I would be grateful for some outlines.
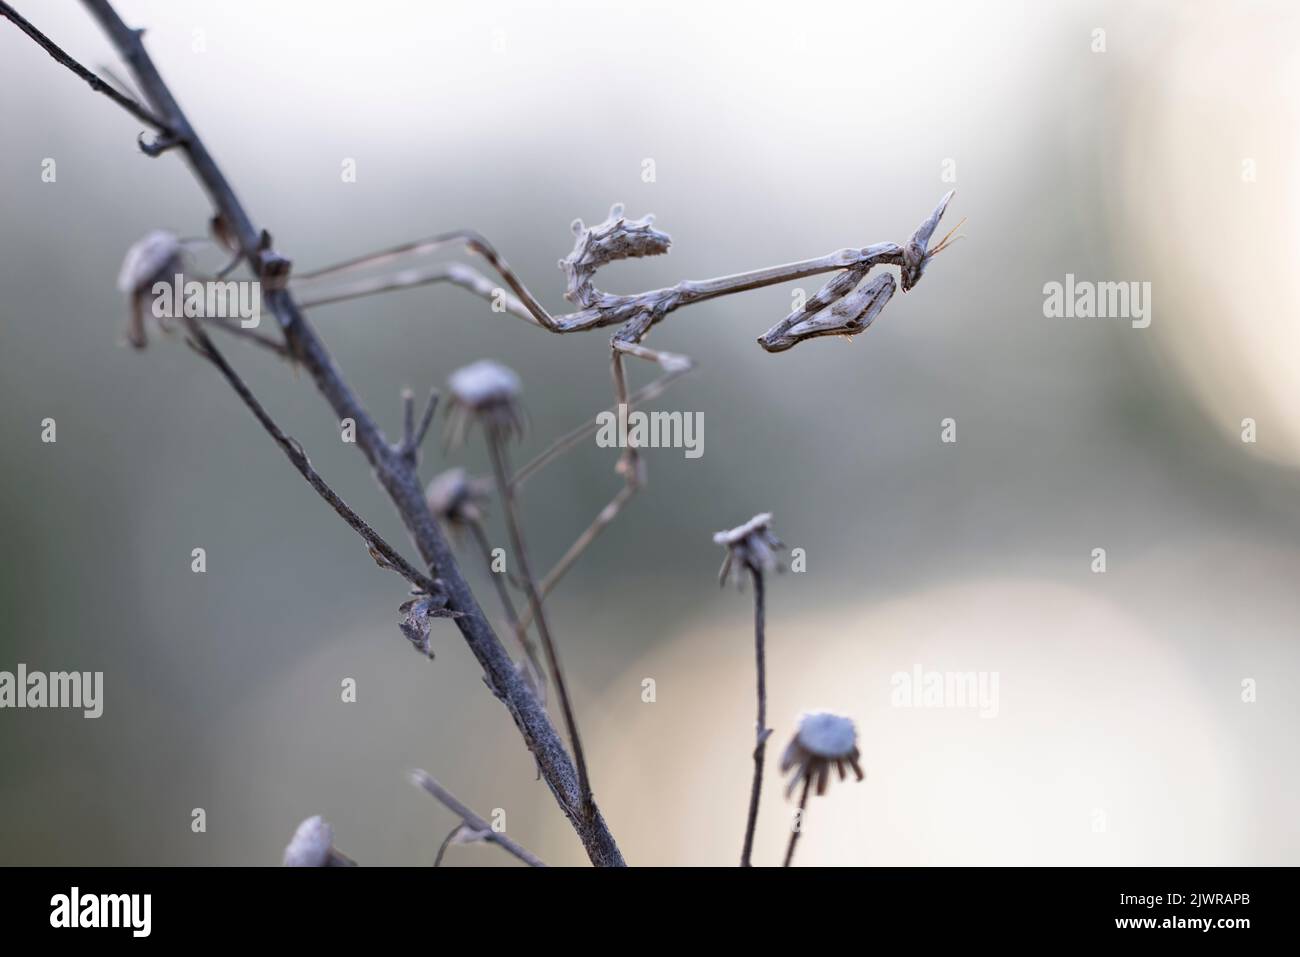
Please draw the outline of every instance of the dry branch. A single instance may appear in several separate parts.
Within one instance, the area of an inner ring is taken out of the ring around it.
[[[160,139],[145,151],[154,156],[172,146],[180,150],[215,207],[225,231],[264,286],[264,304],[280,323],[287,347],[328,402],[339,421],[350,417],[356,424],[356,441],[397,510],[434,577],[442,582],[449,610],[458,614],[456,624],[483,669],[487,685],[508,708],[547,783],[577,833],[593,864],[621,866],[625,861],[599,811],[592,803],[589,813],[583,813],[582,791],[571,759],[540,701],[508,654],[469,587],[425,502],[415,467],[403,450],[393,448],[342,376],[323,343],[306,320],[285,281],[291,263],[272,249],[269,235],[255,226],[224,174],[195,131],[145,49],[141,31],[127,27],[108,0],[82,0],[126,61],[153,112],[148,112],[120,94],[91,85],[161,132]],[[23,27],[27,22],[2,2],[0,11],[83,80],[89,72],[42,35]]]
[[[430,794],[461,818],[461,825],[451,832],[438,853],[439,863],[447,846],[462,828],[468,828],[473,834],[475,839],[495,843],[520,860],[532,867],[547,867],[545,863],[534,854],[504,834],[494,831],[490,824],[474,812],[423,770],[415,770],[411,776],[413,783]]]

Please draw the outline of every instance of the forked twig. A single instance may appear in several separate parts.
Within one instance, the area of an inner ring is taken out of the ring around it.
[[[299,442],[284,433],[194,318],[186,318],[195,351],[214,365],[307,482],[363,539],[376,562],[397,572],[421,592],[435,597],[441,594],[440,585],[416,569],[377,533],[372,527],[344,502],[315,470]]]
[[[414,395],[408,388],[402,392],[403,412],[403,439],[396,451],[413,466],[418,463],[418,454],[434,418],[439,402],[440,394],[437,389],[432,389],[427,399],[417,426],[414,413]]]
[[[92,90],[105,96],[161,134],[168,135],[173,133],[171,127],[140,104],[88,69],[67,54],[40,31],[20,15],[7,2],[0,2],[0,15],[8,19],[32,39],[54,59],[87,83]]]
[[[423,770],[414,770],[411,775],[412,782],[430,794],[446,807],[461,818],[461,824],[451,832],[441,846],[434,864],[439,865],[448,846],[463,828],[468,828],[474,839],[494,843],[531,867],[547,867],[545,863],[533,853],[504,834],[494,831],[490,824],[476,814]]]

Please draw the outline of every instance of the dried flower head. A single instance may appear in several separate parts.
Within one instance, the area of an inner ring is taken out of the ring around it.
[[[500,363],[484,359],[456,370],[448,379],[450,398],[447,407],[446,440],[451,447],[461,444],[471,424],[477,419],[490,431],[507,438],[522,434],[524,427],[524,415],[520,401],[521,383],[517,374]]]
[[[763,573],[778,569],[777,551],[786,547],[770,530],[771,513],[760,513],[742,525],[730,530],[716,533],[713,537],[714,542],[725,547],[727,552],[719,573],[719,584],[725,586],[729,573],[733,574],[737,583],[743,587],[746,572]]]
[[[118,280],[118,288],[130,297],[128,331],[128,341],[136,348],[144,348],[147,343],[145,324],[148,297],[154,284],[161,280],[169,280],[182,269],[182,243],[176,235],[164,230],[156,230],[147,234],[129,248],[122,264]]]
[[[846,779],[848,767],[852,769],[859,781],[864,777],[859,761],[856,730],[850,718],[825,711],[815,711],[802,714],[799,719],[798,730],[783,753],[780,766],[783,773],[794,770],[787,788],[788,797],[801,781],[815,786],[815,791],[819,796],[825,793],[832,765],[836,766],[841,780]]]
[[[484,505],[490,497],[492,481],[485,478],[471,478],[464,468],[451,468],[435,476],[426,487],[426,502],[432,514],[441,522],[455,532],[484,519]]]
[[[638,220],[625,220],[623,204],[612,205],[608,218],[604,222],[587,228],[580,219],[573,221],[572,229],[576,236],[575,248],[559,264],[566,274],[566,300],[591,308],[598,304],[599,294],[591,282],[597,269],[609,262],[666,253],[671,245],[671,237],[653,228],[653,215],[649,214]]]
[[[351,866],[356,863],[333,848],[333,828],[321,816],[317,815],[306,819],[299,825],[284,852],[282,864],[287,867],[314,867]]]

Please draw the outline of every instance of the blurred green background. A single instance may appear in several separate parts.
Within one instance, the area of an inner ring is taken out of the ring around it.
[[[940,233],[965,216],[964,238],[859,340],[821,339],[769,356],[753,340],[791,309],[792,285],[708,303],[671,316],[650,342],[699,362],[658,406],[704,413],[704,457],[650,451],[650,483],[563,584],[552,609],[603,809],[631,864],[732,864],[738,855],[749,786],[753,681],[749,596],[717,589],[714,532],[766,510],[809,567],[769,587],[770,720],[781,748],[801,708],[833,707],[857,719],[868,779],[815,802],[800,850],[800,863],[1288,864],[1300,856],[1295,819],[1300,426],[1297,248],[1297,19],[1285,3],[758,4],[282,3],[120,3],[255,219],[302,270],[458,226],[488,235],[545,304],[559,311],[570,220],[599,221],[616,200],[673,235],[671,255],[608,267],[599,285],[624,293],[906,237],[948,187],[958,188]],[[311,493],[217,375],[171,336],[138,354],[121,345],[127,308],[113,282],[126,247],[153,227],[200,235],[211,210],[181,160],[137,151],[138,125],[5,23],[0,24],[0,529],[0,669],[103,670],[104,717],[57,711],[0,711],[0,864],[273,864],[301,818],[324,813],[344,851],[366,864],[427,864],[454,819],[403,777],[422,766],[484,815],[502,807],[510,834],[553,863],[582,863],[582,852],[454,627],[435,627],[435,662],[417,658],[395,627],[405,589]],[[532,427],[518,461],[609,402],[608,335],[548,336],[455,289],[434,287],[313,310],[312,319],[371,412],[395,435],[403,385],[422,393],[471,360],[492,356],[521,373]],[[230,342],[227,353],[329,482],[389,539],[414,554],[395,514],[309,381],[262,352]],[[528,484],[523,503],[535,563],[548,566],[618,488],[613,455],[590,442]],[[890,708],[890,674],[925,668],[1000,673],[1000,714]],[[1153,283],[1153,324],[1044,318],[1043,285],[1065,278]],[[78,3],[26,1],[17,8],[83,63],[126,73]],[[777,862],[789,815],[772,759],[755,860]],[[452,463],[487,469],[478,441],[454,454],[428,443],[423,478]],[[514,863],[482,846],[452,849],[448,864]],[[957,419],[958,443],[939,443],[943,418]],[[42,418],[57,419],[57,444],[40,443]],[[190,572],[193,547],[207,549],[208,573]],[[468,561],[485,606],[495,608],[485,577]],[[1244,417],[1257,420],[1258,443],[1239,440]],[[1089,571],[1095,547],[1107,549],[1107,573]],[[346,677],[357,679],[357,703],[339,700]],[[202,807],[209,828],[192,834],[190,810]],[[1242,679],[1257,681],[1258,701],[1241,701]]]

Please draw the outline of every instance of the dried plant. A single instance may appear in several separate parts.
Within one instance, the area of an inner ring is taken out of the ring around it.
[[[754,771],[741,858],[741,867],[751,866],[751,858],[760,802],[766,743],[772,732],[766,726],[766,721],[765,574],[777,568],[776,553],[783,545],[770,530],[771,515],[763,512],[739,527],[714,534],[714,542],[726,547],[726,555],[719,574],[719,583],[724,585],[733,575],[738,585],[743,585],[745,573],[752,578],[754,586],[756,681],[757,712],[755,748],[753,752]]]
[[[449,384],[452,400],[449,406],[448,427],[454,441],[460,442],[472,421],[480,422],[485,433],[498,493],[503,504],[504,517],[514,556],[527,594],[532,621],[536,625],[551,676],[554,681],[573,752],[578,779],[581,808],[571,809],[586,816],[595,812],[585,758],[574,710],[557,649],[543,608],[541,593],[533,576],[514,490],[511,484],[508,451],[509,440],[522,435],[524,416],[520,400],[521,386],[519,378],[512,370],[489,360],[483,360],[453,372]]]
[[[610,353],[616,408],[650,401],[693,366],[690,358],[643,345],[650,331],[675,310],[719,297],[826,273],[835,274],[823,289],[757,340],[765,350],[778,353],[814,336],[859,334],[878,316],[896,289],[891,276],[864,281],[875,265],[897,265],[904,292],[916,285],[930,260],[948,245],[952,233],[931,248],[930,241],[952,195],[945,196],[907,242],[841,249],[821,257],[627,295],[604,292],[594,285],[599,268],[613,261],[666,253],[672,241],[646,217],[630,221],[618,205],[595,227],[574,222],[575,246],[562,261],[566,297],[578,310],[555,316],[545,309],[487,240],[467,229],[446,233],[291,277],[291,261],[275,250],[270,233],[257,227],[159,73],[136,30],[125,25],[108,0],[82,0],[128,65],[147,107],[75,61],[2,0],[0,13],[73,73],[153,130],[154,139],[139,138],[139,147],[150,158],[178,150],[215,207],[209,230],[217,246],[240,258],[263,289],[263,306],[277,321],[279,339],[208,317],[184,319],[188,345],[215,367],[316,493],[360,535],[374,561],[404,577],[413,591],[400,606],[402,632],[421,653],[431,657],[431,630],[439,617],[453,621],[482,668],[487,686],[509,710],[545,782],[595,865],[623,865],[623,857],[593,797],[574,715],[544,603],[561,578],[645,482],[644,462],[634,444],[624,450],[617,465],[624,484],[545,576],[533,576],[515,496],[525,480],[597,430],[597,418],[578,426],[517,471],[511,469],[507,448],[524,426],[517,376],[495,364],[475,364],[452,376],[447,437],[460,442],[474,423],[483,425],[502,511],[528,609],[516,615],[506,579],[497,579],[499,598],[531,667],[515,664],[471,590],[440,526],[469,529],[483,555],[490,553],[481,523],[483,487],[460,475],[440,478],[425,491],[419,479],[419,453],[439,401],[433,391],[417,423],[413,393],[402,392],[403,438],[391,444],[345,379],[303,309],[409,287],[444,281],[502,303],[506,312],[558,335],[615,326]],[[300,444],[282,430],[208,336],[209,328],[237,335],[294,362],[311,380],[339,419],[355,422],[356,443],[411,535],[426,573],[405,558],[339,497],[312,466]],[[765,739],[764,576],[775,543],[763,522],[727,532],[728,561],[755,581],[759,713],[755,780],[744,853],[747,864],[756,820]],[[130,301],[129,340],[138,347],[145,345],[142,292],[179,263],[181,240],[159,230],[131,249],[120,282]],[[531,865],[542,862],[491,828],[422,772],[416,782],[462,819],[438,855],[458,840],[490,840]],[[333,830],[319,817],[304,822],[286,852],[286,863],[333,862]],[[355,275],[455,247],[483,257],[507,285],[508,293],[465,264],[406,265],[374,278]],[[543,695],[546,679],[527,635],[536,627],[573,749],[572,759],[547,712]],[[655,363],[661,375],[636,392],[629,392],[624,361],[627,356]]]
[[[288,867],[322,867],[355,866],[356,862],[340,852],[333,846],[334,834],[332,826],[319,815],[302,820],[284,851],[282,863]]]
[[[441,845],[433,866],[439,866],[449,846],[455,843],[461,844],[482,841],[496,844],[515,857],[532,867],[546,867],[545,863],[533,853],[504,834],[496,831],[489,823],[474,812],[423,770],[415,770],[411,776],[412,783],[424,790],[460,817],[460,822],[448,835]]]
[[[169,279],[182,268],[182,246],[178,237],[167,230],[153,230],[129,248],[120,271],[118,289],[130,297],[128,340],[135,348],[143,348],[147,345],[146,324],[146,301],[153,284],[160,279]]]
[[[802,833],[809,794],[814,785],[816,795],[825,795],[832,767],[838,771],[841,780],[845,779],[850,767],[859,781],[864,779],[857,742],[857,732],[851,719],[827,711],[815,711],[800,715],[797,731],[782,756],[781,772],[793,771],[787,790],[787,796],[791,795],[796,787],[802,784],[795,826],[791,831],[783,866],[790,866],[798,840]]]
[[[544,702],[546,689],[546,674],[527,629],[523,628],[505,576],[494,571],[493,549],[484,526],[485,509],[495,483],[491,479],[473,478],[462,468],[451,468],[437,475],[426,488],[426,502],[433,515],[459,539],[464,532],[472,538],[497,593],[509,626],[520,644],[532,672],[530,678]]]
[[[750,866],[761,795],[766,743],[772,732],[766,725],[766,574],[780,569],[776,554],[785,547],[771,530],[771,513],[761,513],[738,527],[714,534],[713,541],[727,549],[719,575],[719,583],[724,586],[730,579],[743,589],[746,576],[752,580],[754,587],[757,720],[753,778],[741,859],[741,867]],[[832,767],[837,768],[842,781],[851,767],[859,781],[863,779],[855,729],[850,719],[823,710],[800,715],[797,731],[782,755],[780,771],[793,772],[787,788],[787,798],[801,782],[803,788],[784,863],[789,866],[801,831],[810,789],[814,786],[818,796],[825,793]]]

